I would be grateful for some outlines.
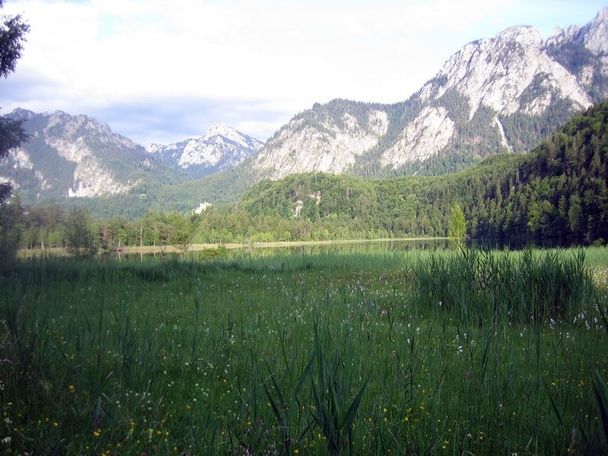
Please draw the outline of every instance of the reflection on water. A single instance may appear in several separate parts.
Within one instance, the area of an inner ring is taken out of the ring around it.
[[[219,258],[245,258],[270,256],[278,253],[299,256],[304,255],[326,253],[338,253],[342,254],[357,253],[385,253],[418,250],[443,250],[456,248],[453,243],[445,239],[430,239],[418,240],[397,240],[356,242],[350,243],[344,242],[336,243],[263,247],[259,246],[244,246],[240,248],[232,248],[228,249],[223,247],[178,253],[173,252],[139,253],[125,253],[118,251],[105,254],[104,256],[119,259],[148,259],[152,258],[165,259],[172,259],[180,257],[196,260],[205,260]]]
[[[306,254],[315,254],[331,252],[340,253],[382,253],[400,251],[423,250],[443,250],[451,248],[448,240],[392,240],[390,241],[371,241],[367,242],[313,245],[295,246],[275,248],[262,248],[244,249],[241,253],[246,252],[257,255],[262,254],[272,255],[278,252],[284,253],[287,252],[299,255]]]

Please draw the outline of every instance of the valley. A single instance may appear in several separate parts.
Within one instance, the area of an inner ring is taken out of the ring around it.
[[[0,117],[0,449],[1,455],[336,455],[350,454],[479,455],[608,454],[608,82],[608,7],[582,22],[583,4],[541,6],[434,1],[429,15],[425,2],[323,2],[322,12],[314,2],[176,2],[169,8],[152,1],[14,2],[26,12],[10,9],[0,22],[0,78],[16,72],[2,88],[11,110]],[[466,45],[451,45],[427,81],[406,90],[403,59],[408,73],[423,72],[442,41],[456,38]],[[529,17],[542,27],[517,25],[497,30],[507,17]],[[557,16],[579,23],[547,32],[547,21]],[[90,106],[94,115],[80,114],[64,107]],[[382,84],[398,89],[388,102]],[[492,30],[486,37],[471,38],[473,32]],[[23,68],[14,66],[24,51]]]

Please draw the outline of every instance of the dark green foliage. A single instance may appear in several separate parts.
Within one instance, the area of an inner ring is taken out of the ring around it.
[[[593,380],[593,384],[594,392],[596,396],[597,404],[600,411],[600,416],[604,432],[604,437],[608,443],[608,388],[602,377],[599,372],[596,371]]]
[[[567,122],[577,111],[577,110],[569,100],[561,100],[559,99],[551,103],[543,112],[540,116],[534,116],[522,113],[516,113],[506,116],[500,116],[499,119],[504,129],[505,135],[514,152],[523,152],[528,151],[539,144],[539,139],[548,138],[557,128]],[[535,99],[539,94],[535,92],[534,83],[527,89],[530,99]],[[547,90],[543,88],[538,90]]]
[[[559,244],[605,242],[608,238],[608,153],[608,103],[591,108],[585,115],[575,117],[559,132],[551,137],[526,157],[523,163],[503,176],[497,184],[498,191],[494,196],[495,206],[485,213],[476,208],[479,221],[483,224],[475,235],[479,237],[503,237],[509,242],[531,241]],[[485,199],[491,196],[486,188]]]
[[[20,243],[21,237],[25,227],[23,223],[22,206],[21,208],[20,198],[16,197],[6,202],[0,202],[0,270],[12,266],[15,257],[16,251]]]
[[[92,221],[88,211],[83,208],[75,207],[67,214],[66,227],[66,243],[69,252],[76,256],[91,256],[97,252],[97,247],[96,240],[92,225]]]
[[[26,24],[19,15],[15,16],[8,16],[1,17],[2,23],[0,26],[0,77],[6,78],[11,73],[15,70],[17,60],[21,57],[25,35],[29,30],[29,25]],[[0,0],[0,8],[3,7],[4,0]]]
[[[579,252],[568,257],[552,250],[543,254],[528,250],[519,255],[473,250],[461,250],[454,256],[433,255],[420,261],[414,268],[416,300],[429,306],[456,313],[461,320],[462,325],[505,322],[520,323],[572,321],[583,311],[582,304],[592,302],[594,287],[593,279],[585,265],[584,252]]]

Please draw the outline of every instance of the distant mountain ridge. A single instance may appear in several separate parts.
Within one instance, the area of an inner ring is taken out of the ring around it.
[[[152,145],[147,150],[113,131],[106,125],[86,116],[74,116],[61,112],[39,114],[18,109],[7,116],[22,120],[31,140],[15,150],[0,165],[0,179],[12,182],[27,203],[70,198],[106,198],[90,203],[99,207],[109,201],[129,200],[129,207],[116,203],[117,209],[139,213],[147,208],[192,210],[202,204],[234,201],[257,182],[266,178],[276,180],[291,174],[311,172],[344,173],[367,177],[381,177],[416,174],[442,174],[459,169],[489,155],[529,151],[576,113],[608,97],[608,8],[599,12],[591,23],[569,27],[544,40],[535,28],[524,26],[511,27],[493,37],[470,42],[449,58],[437,74],[407,100],[392,104],[368,103],[337,99],[297,114],[264,144],[223,124],[214,125],[206,134],[167,145]]]
[[[545,40],[534,27],[518,26],[509,28],[492,38],[478,40],[468,44],[449,58],[437,74],[405,102],[388,105],[364,103],[337,99],[323,105],[318,104],[293,118],[273,136],[255,157],[252,164],[259,178],[277,179],[292,173],[320,171],[334,173],[348,172],[361,175],[436,173],[457,169],[482,157],[498,153],[528,151],[573,115],[608,96],[608,9],[604,9],[587,25],[580,27],[572,26]]]
[[[190,174],[199,177],[236,166],[251,156],[262,147],[264,143],[233,128],[223,123],[214,123],[203,136],[190,138],[179,142],[166,145],[153,144],[148,147],[148,152],[158,157],[164,162],[185,170]]]
[[[261,147],[262,143],[223,124],[216,124],[203,136],[164,146],[154,145],[148,150],[127,138],[112,131],[109,126],[86,115],[71,115],[61,111],[49,113],[36,113],[23,109],[17,109],[5,116],[15,120],[20,120],[29,139],[13,150],[0,163],[0,181],[9,181],[27,203],[77,198],[106,197],[134,192],[138,198],[145,198],[149,191],[168,184],[180,184],[216,171],[229,169],[240,163]]]
[[[177,176],[161,166],[159,162],[147,154],[144,148],[125,137],[114,133],[109,126],[85,115],[73,116],[61,111],[39,114],[23,109],[17,109],[6,116],[21,121],[29,140],[12,150],[0,166],[1,179],[11,181],[26,201],[114,195],[128,192],[144,182],[155,182],[160,184],[176,180]]]

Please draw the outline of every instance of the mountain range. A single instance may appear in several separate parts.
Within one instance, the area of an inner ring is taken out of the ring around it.
[[[194,177],[199,177],[219,171],[234,167],[250,157],[262,147],[264,143],[252,137],[238,131],[223,123],[217,123],[212,125],[203,136],[186,139],[177,143],[166,145],[152,144],[146,149],[152,154],[157,156],[165,163],[186,170]]]
[[[47,201],[55,199],[103,197],[131,193],[145,195],[148,188],[184,182],[235,166],[250,156],[264,144],[223,124],[215,124],[202,136],[167,145],[153,144],[146,149],[127,138],[112,131],[109,126],[85,115],[73,116],[61,111],[41,114],[22,109],[16,109],[5,117],[21,121],[29,140],[11,151],[0,167],[0,179],[10,181],[26,202]]]
[[[510,27],[494,37],[469,43],[449,58],[437,74],[406,101],[390,105],[363,103],[336,99],[324,105],[316,104],[313,108],[295,116],[271,138],[253,160],[253,166],[261,176],[277,179],[292,173],[317,171],[366,175],[432,173],[455,170],[482,157],[498,153],[528,151],[573,115],[608,96],[608,9],[601,10],[592,22],[582,27],[569,27],[544,40],[539,31],[532,27],[522,26]]]
[[[215,125],[204,135],[167,145],[151,145],[147,149],[114,132],[106,125],[86,116],[72,116],[62,112],[39,114],[19,109],[7,116],[21,120],[30,140],[12,151],[0,166],[0,178],[11,181],[28,203],[70,198],[93,199],[104,196],[104,202],[115,202],[118,209],[138,200],[142,210],[161,203],[160,209],[184,208],[184,198],[196,208],[200,203],[235,200],[261,179],[280,179],[294,173],[311,172],[344,173],[366,177],[420,174],[440,174],[460,169],[489,155],[524,152],[531,149],[576,113],[608,97],[608,9],[603,9],[588,25],[564,28],[545,40],[535,28],[524,26],[512,27],[493,37],[469,43],[449,58],[437,74],[405,101],[392,104],[366,103],[337,99],[297,114],[264,144],[223,124]]]
[[[159,162],[151,157],[144,148],[123,136],[113,133],[108,126],[84,115],[73,116],[61,111],[44,114],[38,114],[22,109],[17,109],[6,116],[20,121],[29,139],[18,148],[12,149],[0,168],[1,176],[12,183],[26,201],[58,199],[123,194],[133,190],[146,181],[161,185],[175,180],[179,177],[161,167]]]

